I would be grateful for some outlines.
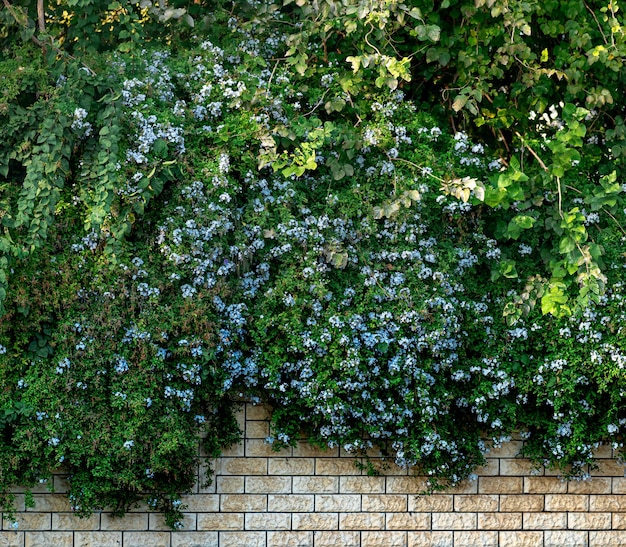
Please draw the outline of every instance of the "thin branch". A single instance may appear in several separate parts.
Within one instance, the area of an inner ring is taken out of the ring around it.
[[[39,32],[42,33],[46,31],[45,22],[45,15],[44,0],[37,0],[38,27]]]
[[[522,141],[523,145],[533,156],[538,162],[545,172],[549,171],[548,167],[545,164],[532,148],[526,143],[524,139],[520,133],[516,131],[515,133]]]

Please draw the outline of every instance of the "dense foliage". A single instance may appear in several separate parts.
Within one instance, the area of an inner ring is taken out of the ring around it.
[[[624,31],[617,3],[464,1],[360,2],[340,1],[164,4],[84,1],[51,3],[4,0],[0,15],[0,376],[0,490],[46,481],[60,465],[69,472],[72,504],[81,515],[104,506],[122,512],[143,498],[178,527],[181,493],[192,488],[199,444],[211,455],[239,438],[232,411],[241,397],[273,403],[272,439],[276,447],[295,442],[303,432],[314,442],[358,453],[376,445],[395,461],[432,476],[433,489],[468,478],[490,448],[519,428],[526,439],[523,453],[539,465],[555,466],[566,476],[584,477],[601,441],[623,449],[625,336],[623,139]]]

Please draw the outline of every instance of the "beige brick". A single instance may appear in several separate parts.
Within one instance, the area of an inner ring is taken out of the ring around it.
[[[611,528],[615,530],[626,530],[626,513],[612,513],[612,524]]]
[[[218,533],[213,531],[206,531],[204,532],[172,532],[171,537],[171,547],[218,547]]]
[[[243,513],[197,513],[197,529],[200,530],[210,531],[231,530],[244,530],[244,517]]]
[[[626,494],[626,478],[618,477],[611,478],[612,488],[611,493],[616,494]]]
[[[255,494],[224,494],[220,496],[220,511],[227,512],[265,511],[267,510],[267,496]]]
[[[523,528],[526,530],[537,530],[560,529],[567,529],[567,513],[563,512],[554,512],[550,513],[544,512],[538,512],[534,513],[523,513]]]
[[[4,530],[12,530],[12,522],[18,522],[18,530],[22,531],[33,530],[51,530],[51,513],[16,513],[15,520],[4,518],[2,525]]]
[[[283,448],[278,451],[274,450],[273,445],[261,439],[247,439],[244,441],[245,449],[245,457],[287,457],[292,455],[292,447],[287,447]]]
[[[186,511],[192,512],[197,511],[217,511],[219,508],[219,503],[220,497],[215,494],[194,494],[190,496],[182,496],[181,500],[186,507]]]
[[[477,515],[473,513],[434,513],[432,516],[432,530],[477,530]]]
[[[24,547],[24,532],[6,531],[0,533],[0,547]]]
[[[74,514],[70,513],[52,513],[52,530],[96,530],[100,529],[100,514],[93,514],[88,517],[81,518]]]
[[[626,495],[591,495],[589,509],[591,511],[626,511]]]
[[[332,532],[328,531],[314,531],[314,543],[315,547],[361,547],[360,542],[360,533],[351,531],[336,531]]]
[[[523,495],[500,495],[500,512],[530,512],[543,511],[544,507],[544,496],[540,495],[527,494]]]
[[[220,474],[225,475],[236,475],[240,476],[259,475],[267,475],[268,469],[268,460],[265,458],[222,458],[220,464]]]
[[[556,477],[524,477],[524,493],[534,494],[555,493],[566,493],[568,489],[567,483]]]
[[[577,530],[590,530],[611,529],[611,513],[582,513],[570,512],[568,515],[568,529]]]
[[[269,466],[268,475],[275,475],[305,476],[314,474],[315,466],[315,460],[312,458],[272,458],[268,460],[269,462]]]
[[[241,494],[245,492],[244,482],[245,478],[241,476],[217,476],[216,479],[216,493],[232,493]]]
[[[293,449],[293,457],[326,458],[335,456],[339,456],[339,448],[322,448],[310,445],[308,442],[303,441],[299,441],[297,445]]]
[[[312,495],[295,494],[287,495],[276,495],[268,495],[268,511],[273,512],[312,512],[314,509],[314,496]]]
[[[543,468],[539,469],[530,462],[529,460],[517,458],[504,458],[499,460],[500,471],[499,475],[508,476],[522,476],[522,477],[538,475],[543,475]]]
[[[626,533],[619,531],[589,531],[589,547],[626,547]]]
[[[589,495],[559,494],[547,494],[545,497],[545,511],[585,511],[589,510]]]
[[[405,495],[390,494],[386,495],[366,494],[362,496],[362,510],[366,511],[397,512],[403,512],[408,510],[408,497]]]
[[[498,448],[492,448],[488,455],[491,458],[512,458],[516,457],[519,453],[523,445],[523,441],[510,441],[505,443],[504,443]]]
[[[272,531],[267,533],[267,547],[313,547],[313,532]]]
[[[397,477],[411,475],[410,470],[406,467],[400,467],[394,462],[384,458],[376,458],[370,457],[368,462],[379,476],[399,476]]]
[[[418,494],[425,491],[427,489],[426,480],[424,477],[408,476],[404,477],[405,476],[399,477],[394,476],[392,477],[386,477],[386,492],[391,494],[395,493],[402,494]]]
[[[76,531],[74,535],[74,547],[122,547],[122,532],[90,531]]]
[[[588,544],[587,539],[587,532],[577,531],[544,531],[544,547],[587,547]]]
[[[323,476],[315,476],[313,477],[293,477],[293,493],[309,493],[313,494],[318,493],[339,493],[339,477]]]
[[[246,424],[245,435],[246,439],[258,439],[265,440],[269,435],[269,421],[247,421]]]
[[[54,492],[60,494],[66,494],[69,490],[69,484],[68,475],[53,475],[53,482]]]
[[[447,488],[446,491],[452,494],[478,494],[478,480],[465,480],[452,487]]]
[[[249,513],[245,515],[245,530],[289,530],[291,527],[291,513]]]
[[[408,496],[408,510],[416,512],[449,512],[453,511],[453,496],[445,494],[430,494],[432,495],[414,496]]]
[[[428,513],[422,513],[408,512],[394,513],[386,513],[386,530],[428,530],[431,526],[431,515]]]
[[[385,526],[385,513],[372,513],[360,512],[358,513],[343,513],[339,515],[339,530],[384,530]]]
[[[251,403],[247,403],[245,406],[245,416],[246,420],[266,420],[271,416],[272,408],[270,405],[265,404],[261,404],[255,405]]]
[[[357,495],[327,494],[317,494],[315,497],[315,512],[352,512],[361,510],[361,496]],[[363,510],[371,510],[364,507]]]
[[[338,513],[292,513],[292,530],[337,530],[339,526],[339,517]]]
[[[498,511],[498,495],[454,495],[454,511],[461,512],[475,512]]]
[[[453,532],[408,532],[408,547],[453,547]]]
[[[236,443],[222,450],[221,455],[222,457],[235,458],[241,458],[245,456],[245,449],[243,443]],[[200,453],[203,457],[206,455],[202,449]]]
[[[45,532],[41,531],[36,532],[25,532],[25,547],[73,547],[73,532],[49,531]]]
[[[478,532],[464,531],[454,531],[454,547],[498,547],[498,532],[492,531],[482,531]]]
[[[364,531],[361,535],[361,547],[406,547],[407,543],[407,532],[391,531]]]
[[[606,476],[613,477],[625,477],[626,469],[624,464],[615,459],[607,459],[605,460],[600,460],[596,461],[598,468],[593,471],[593,476],[596,477]]]
[[[147,513],[128,513],[123,517],[115,517],[109,513],[102,513],[100,527],[101,530],[118,530],[122,531],[133,530],[148,530],[149,522],[149,518]]]
[[[291,477],[283,476],[269,476],[263,477],[255,476],[245,477],[245,493],[291,493]]]
[[[170,527],[165,522],[164,515],[161,513],[149,513],[149,530],[166,531],[170,531]],[[196,530],[197,522],[197,513],[184,513],[183,516],[181,531],[191,531]]]
[[[478,529],[487,530],[522,530],[522,513],[500,513],[494,512],[492,513],[478,513]]]
[[[219,532],[219,547],[266,547],[266,533],[263,531],[251,531],[233,532],[228,531],[224,532]]]
[[[67,496],[60,494],[36,494],[32,496],[35,503],[34,508],[27,508],[26,511],[41,512],[71,512],[70,502]]]
[[[611,444],[604,444],[594,450],[593,452],[594,458],[599,459],[610,459],[615,457],[612,448]]]
[[[235,418],[238,426],[241,431],[245,431],[246,411],[245,404],[243,404],[234,409]],[[258,419],[263,419],[262,417]]]
[[[597,477],[588,480],[580,481],[573,480],[568,482],[568,493],[573,494],[611,494],[612,479],[608,477]]]
[[[354,493],[385,493],[385,477],[356,476],[340,477],[340,492],[349,494]]]
[[[483,494],[515,494],[522,493],[523,489],[523,481],[522,477],[479,477],[478,482],[478,491]]]
[[[487,462],[486,465],[479,467],[475,471],[477,475],[482,476],[496,476],[500,474],[500,459],[496,458],[487,458]]]
[[[501,531],[499,533],[499,547],[543,547],[543,532],[540,531],[534,532]],[[566,547],[565,545],[561,547]]]
[[[315,475],[335,475],[340,476],[357,475],[361,475],[362,471],[357,467],[356,462],[358,460],[351,458],[317,458],[315,464]]]

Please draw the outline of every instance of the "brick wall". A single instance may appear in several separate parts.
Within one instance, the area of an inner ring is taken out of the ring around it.
[[[429,496],[417,496],[423,490],[424,480],[392,465],[379,476],[369,477],[354,464],[354,458],[344,456],[338,451],[321,451],[304,444],[275,454],[264,441],[268,433],[267,408],[248,404],[239,415],[246,439],[213,463],[216,473],[213,485],[183,498],[188,507],[183,531],[169,532],[159,516],[139,508],[120,520],[103,511],[86,519],[75,518],[63,493],[66,481],[62,474],[54,477],[55,494],[43,488],[35,494],[36,507],[24,511],[23,496],[19,496],[18,531],[11,531],[11,523],[4,520],[0,538],[0,547],[228,547],[330,546],[485,547],[595,547],[626,546],[626,482],[623,465],[613,459],[610,447],[602,447],[598,452],[601,466],[590,481],[565,483],[545,472],[533,473],[527,461],[514,458],[520,444],[514,440],[490,454],[488,465],[480,471],[478,480],[446,492]]]

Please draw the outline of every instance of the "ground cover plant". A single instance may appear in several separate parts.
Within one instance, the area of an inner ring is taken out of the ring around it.
[[[430,476],[432,489],[470,478],[490,448],[522,430],[525,456],[574,478],[586,477],[596,448],[603,441],[623,449],[625,334],[623,122],[618,90],[623,78],[623,33],[617,3],[527,2],[513,8],[502,2],[334,2],[326,2],[153,4],[5,2],[0,12],[0,382],[0,491],[46,482],[60,465],[69,473],[72,505],[81,515],[106,506],[120,513],[144,499],[176,529],[181,520],[180,494],[192,489],[200,448],[212,456],[239,437],[232,411],[243,397],[273,404],[271,442],[278,448],[303,436],[322,446],[339,446],[356,455],[377,446],[392,460]],[[11,493],[0,500],[10,512]]]

